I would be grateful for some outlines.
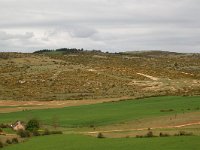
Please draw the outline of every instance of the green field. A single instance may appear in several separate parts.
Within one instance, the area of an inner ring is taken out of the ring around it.
[[[141,119],[145,118],[162,116],[181,113],[200,111],[200,97],[154,97],[150,98],[135,100],[130,100],[118,102],[114,102],[98,104],[82,106],[68,107],[60,109],[31,110],[4,114],[0,114],[0,123],[13,122],[17,120],[21,120],[26,121],[31,118],[35,118],[40,119],[42,123],[51,125],[52,119],[53,118],[57,117],[59,122],[60,126],[67,127],[87,127],[91,125],[98,126],[111,124],[129,121],[133,121],[137,119]]]
[[[200,136],[178,137],[155,138],[132,138],[110,139],[99,139],[91,137],[76,135],[60,135],[56,136],[49,136],[33,138],[26,142],[21,144],[9,146],[4,148],[6,150],[30,150],[28,149],[35,150],[150,150],[148,149],[155,150],[199,150],[200,144]]]

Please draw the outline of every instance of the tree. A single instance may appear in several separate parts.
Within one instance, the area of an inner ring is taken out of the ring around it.
[[[40,127],[39,121],[36,119],[32,119],[30,120],[29,120],[26,126],[26,130],[31,131],[31,132],[35,130],[38,130]]]

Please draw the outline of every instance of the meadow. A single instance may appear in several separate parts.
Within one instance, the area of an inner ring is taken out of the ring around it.
[[[25,106],[23,111],[7,113],[0,113],[0,123],[12,123],[18,120],[27,122],[30,119],[35,118],[39,120],[43,128],[47,128],[51,130],[59,130],[64,133],[61,135],[53,135],[34,137],[22,139],[18,137],[22,143],[4,146],[4,150],[46,150],[44,149],[53,150],[75,150],[79,149],[84,150],[102,149],[117,150],[136,150],[141,149],[145,150],[150,149],[169,150],[197,150],[200,146],[199,140],[200,140],[199,120],[200,104],[200,97],[198,96],[187,97],[175,96],[167,96],[165,97],[154,97],[139,99],[132,99],[114,102],[107,102],[96,104],[76,106],[61,108],[53,108],[33,110],[26,110]],[[14,136],[16,137],[16,133],[10,129],[2,129],[9,135],[0,137],[0,140],[5,142],[5,140]],[[197,121],[197,124],[193,124],[179,128],[174,126],[168,127],[168,125],[178,125],[186,123],[196,123],[192,121]],[[151,131],[153,136],[146,138],[146,134]],[[168,135],[167,137],[161,137],[159,136],[161,132]],[[97,138],[100,131],[105,138]],[[177,136],[181,131],[185,133],[183,136]],[[142,138],[134,138],[138,136],[145,136]],[[57,129],[53,128],[56,123]],[[154,128],[146,128],[148,127],[156,127]],[[117,131],[118,128],[122,130]],[[158,127],[162,124],[161,128]]]
[[[176,97],[170,96],[172,97],[155,97],[142,99],[121,101],[119,102],[113,102],[80,106],[67,107],[63,108],[48,109],[38,110],[26,110],[18,112],[8,113],[0,113],[0,123],[9,123],[14,122],[17,120],[27,121],[28,119],[35,118],[40,120],[43,124],[48,125],[52,125],[52,120],[57,119],[59,126],[66,127],[79,127],[100,126],[107,125],[142,119],[153,117],[182,114],[192,112],[200,112],[200,97],[196,96],[197,97]]]
[[[106,139],[99,139],[97,138],[80,135],[57,135],[55,136],[51,136],[39,137],[33,138],[23,143],[15,145],[12,145],[4,148],[4,150],[59,150],[95,150],[130,150],[199,150],[200,144],[200,136],[196,136],[174,137],[152,138],[128,138],[110,139],[104,138]]]

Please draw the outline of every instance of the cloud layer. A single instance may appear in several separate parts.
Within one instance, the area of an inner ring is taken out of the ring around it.
[[[30,52],[38,49],[49,48],[72,47],[90,49],[102,49],[108,51],[147,50],[167,50],[183,52],[200,52],[200,0],[80,0],[28,0],[0,0],[0,51],[11,51],[15,50],[28,51]]]

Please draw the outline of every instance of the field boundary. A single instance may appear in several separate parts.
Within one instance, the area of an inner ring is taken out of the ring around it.
[[[93,134],[97,134],[101,132],[102,133],[106,133],[119,132],[134,131],[142,131],[152,129],[165,129],[176,128],[180,128],[188,126],[196,125],[200,125],[200,121],[197,122],[189,123],[177,125],[171,126],[154,127],[150,128],[141,128],[127,129],[123,130],[123,129],[114,130],[100,131],[87,132],[83,132],[81,133]]]

